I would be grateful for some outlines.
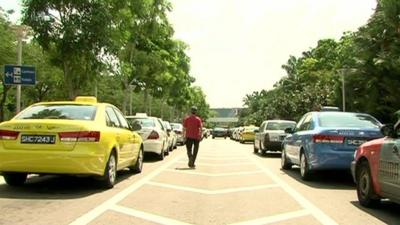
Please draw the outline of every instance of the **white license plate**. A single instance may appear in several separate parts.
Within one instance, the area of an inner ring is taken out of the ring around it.
[[[24,144],[53,144],[56,142],[56,138],[55,135],[21,135],[21,143]]]

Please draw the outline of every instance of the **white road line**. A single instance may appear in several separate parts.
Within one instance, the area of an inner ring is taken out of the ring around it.
[[[307,210],[298,210],[300,211],[295,211],[271,216],[257,219],[253,220],[247,221],[231,224],[232,225],[254,225],[265,224],[263,225],[275,223],[291,219],[305,216],[310,215],[310,212]]]
[[[258,160],[250,156],[246,156],[249,158],[254,161],[254,163],[270,177],[274,182],[278,184],[290,195],[304,208],[308,210],[318,221],[325,225],[337,225],[338,223],[331,218],[320,209],[310,202],[309,200],[302,196],[302,195],[272,172],[267,168]]]
[[[222,163],[218,164],[214,163],[204,163],[198,162],[200,163],[196,163],[196,165],[201,166],[213,166],[217,167],[232,166],[249,165],[255,165],[251,162],[247,163],[244,162],[240,163]],[[187,164],[187,162],[181,161],[177,162],[180,164]]]
[[[213,174],[201,172],[197,172],[190,170],[169,169],[167,169],[164,171],[179,173],[189,174],[193,175],[197,175],[213,177],[232,176],[243,175],[258,174],[263,173],[265,172],[261,170],[251,171],[233,172],[225,173],[217,173]]]
[[[236,160],[243,160],[243,157],[228,157],[226,156],[222,157],[206,156],[199,156],[198,158],[197,156],[197,161],[200,160],[217,160],[215,161],[219,160],[221,161]]]
[[[232,188],[216,190],[210,190],[181,186],[168,184],[164,183],[154,182],[148,182],[147,184],[149,185],[178,190],[192,192],[210,195],[223,194],[239,192],[251,191],[263,189],[275,188],[280,187],[278,184],[262,185],[248,187]]]
[[[145,220],[154,222],[158,224],[165,224],[170,225],[168,224],[175,225],[189,225],[189,223],[185,223],[177,220],[175,220],[161,216],[156,215],[144,212],[121,206],[115,205],[111,207],[111,210],[125,214],[135,217],[140,218]]]
[[[155,177],[159,174],[164,170],[172,165],[181,159],[184,156],[180,156],[166,163],[155,170],[149,174],[128,187],[101,204],[75,220],[69,225],[80,225],[87,224],[89,223],[100,215],[111,207],[115,205],[122,200],[135,191],[141,187],[146,183]]]
[[[3,176],[0,175],[0,184],[5,184],[5,180],[4,180]]]

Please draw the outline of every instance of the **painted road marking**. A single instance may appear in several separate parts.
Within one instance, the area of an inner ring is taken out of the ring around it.
[[[125,189],[115,195],[95,208],[73,221],[70,225],[80,225],[87,224],[116,204],[141,187],[159,174],[164,170],[180,160],[184,156],[180,156],[166,163],[155,170],[146,176],[142,178]]]
[[[280,187],[278,184],[262,185],[246,187],[236,188],[232,188],[216,190],[209,190],[197,188],[188,187],[177,185],[173,185],[164,183],[156,182],[148,182],[147,184],[149,185],[167,188],[184,191],[192,192],[210,195],[222,194],[240,192],[251,191],[263,189],[275,188]]]
[[[0,184],[5,184],[5,180],[4,180],[3,176],[0,175]]]
[[[307,210],[298,210],[300,211],[296,211],[285,213],[280,214],[272,216],[261,218],[253,220],[247,221],[231,224],[232,225],[254,225],[265,224],[263,225],[270,224],[280,222],[291,219],[305,216],[310,215],[310,212]]]
[[[249,165],[255,165],[251,162],[247,163],[246,162],[238,163],[217,163],[219,164],[213,163],[203,163],[199,162],[201,163],[196,163],[197,166],[213,166],[217,167],[232,166]],[[181,161],[177,162],[180,164],[187,164],[187,162]]]
[[[310,202],[309,200],[302,196],[302,195],[272,172],[267,168],[258,160],[250,156],[245,156],[250,159],[262,170],[276,183],[278,184],[290,195],[304,208],[308,210],[317,220],[323,224],[328,225],[337,225],[337,223],[320,209]]]
[[[231,176],[243,175],[258,174],[263,173],[265,172],[261,170],[251,171],[233,172],[225,173],[217,173],[213,174],[201,172],[197,172],[190,170],[171,169],[166,169],[165,171],[171,172],[188,174],[195,175],[207,176],[212,177]]]
[[[134,209],[121,206],[117,205],[115,205],[110,208],[111,210],[132,216],[143,219],[145,220],[154,222],[158,224],[165,224],[184,225],[189,225],[189,223],[185,223],[177,220],[175,220],[161,216],[140,211]]]
[[[201,156],[197,157],[197,160],[212,160],[221,161],[238,160],[243,160],[243,157],[226,157],[228,156],[223,157],[207,156]]]

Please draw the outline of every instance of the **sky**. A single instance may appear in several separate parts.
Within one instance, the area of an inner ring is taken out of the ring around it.
[[[168,14],[175,31],[175,38],[182,40],[190,46],[187,52],[191,59],[191,75],[196,78],[195,85],[200,86],[207,96],[207,101],[212,108],[231,107],[242,107],[244,95],[264,89],[269,90],[282,77],[286,75],[281,66],[286,63],[290,55],[299,56],[303,52],[315,47],[319,39],[330,38],[338,40],[345,31],[355,31],[361,26],[367,23],[376,6],[376,0],[170,0],[174,9]],[[10,18],[15,22],[20,16],[19,0],[0,0],[0,6],[5,9],[16,9],[16,13]]]

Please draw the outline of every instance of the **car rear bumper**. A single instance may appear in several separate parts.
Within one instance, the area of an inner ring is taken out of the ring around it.
[[[40,151],[2,150],[0,153],[0,172],[18,172],[44,174],[63,174],[86,175],[103,175],[106,162],[106,157],[104,152],[88,151],[60,151],[56,152],[52,151]]]
[[[310,154],[308,160],[309,158],[309,164],[311,169],[318,170],[331,169],[346,170],[350,170],[351,164],[353,160],[353,158],[354,152],[350,151],[345,151],[341,152],[337,151],[321,151],[321,152]]]
[[[266,150],[273,151],[281,151],[282,149],[282,142],[266,142],[264,148],[265,146]]]
[[[144,150],[144,152],[149,152],[154,153],[161,154],[163,146],[163,142],[161,141],[151,140],[147,140],[143,142]]]

